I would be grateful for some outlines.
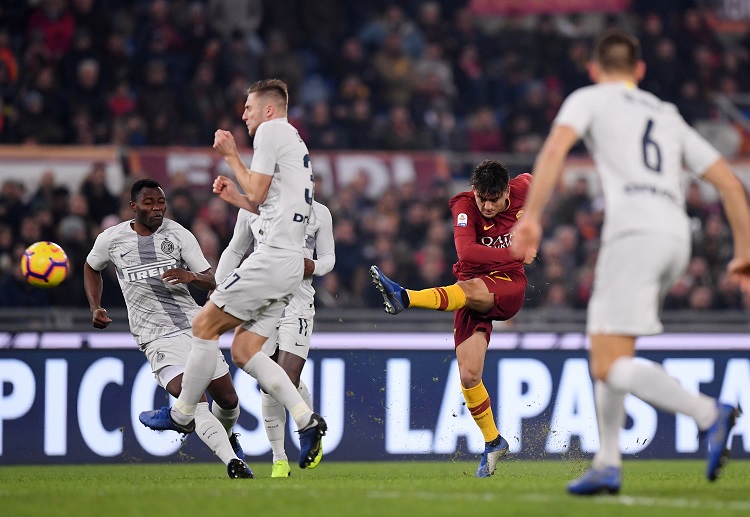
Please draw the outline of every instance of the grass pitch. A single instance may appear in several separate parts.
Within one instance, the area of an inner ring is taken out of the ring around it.
[[[270,464],[251,464],[258,478],[254,480],[228,479],[224,467],[218,462],[209,464],[32,466],[0,467],[0,514],[7,517],[38,516],[213,516],[243,515],[254,516],[379,516],[403,515],[411,517],[509,515],[537,515],[547,517],[566,515],[713,516],[750,515],[750,461],[731,461],[723,478],[712,484],[703,477],[704,463],[697,461],[630,461],[625,463],[623,489],[620,495],[579,498],[566,495],[565,484],[584,470],[588,463],[577,461],[518,461],[512,460],[501,461],[495,475],[488,479],[474,479],[475,462],[416,462],[360,463],[324,462],[316,469],[303,471],[294,466],[291,479],[270,479]]]

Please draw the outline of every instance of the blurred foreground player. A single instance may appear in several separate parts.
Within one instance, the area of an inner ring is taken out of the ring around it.
[[[624,398],[628,392],[662,410],[692,416],[707,447],[706,477],[712,481],[718,478],[729,454],[725,444],[740,410],[705,395],[687,391],[658,364],[634,358],[636,337],[661,333],[660,308],[666,293],[687,267],[691,252],[690,227],[680,177],[684,166],[718,188],[734,237],[734,258],[728,266],[729,273],[746,291],[750,289],[750,212],[743,186],[715,149],[683,120],[675,107],[636,87],[646,72],[635,37],[615,29],[600,38],[590,73],[595,85],[576,90],[564,102],[533,169],[534,183],[529,193],[523,215],[514,230],[512,250],[519,257],[538,247],[541,236],[541,217],[570,148],[582,137],[593,157],[604,190],[605,216],[592,296],[588,306],[587,331],[591,341],[590,368],[595,381],[594,396],[601,445],[588,471],[568,485],[568,492],[578,495],[619,492],[621,485],[621,455],[618,435],[625,422]]]

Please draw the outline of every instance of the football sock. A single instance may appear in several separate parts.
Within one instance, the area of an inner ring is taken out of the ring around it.
[[[212,413],[220,422],[226,431],[229,437],[232,433],[240,414],[240,409],[239,404],[233,408],[229,409],[222,408],[214,401],[211,408]]]
[[[262,392],[262,414],[267,436],[272,449],[273,457],[272,461],[283,460],[288,460],[287,456],[285,452],[285,443],[286,409],[268,393]]]
[[[267,355],[263,353],[257,353],[244,365],[243,370],[255,378],[263,391],[269,394],[286,408],[300,429],[304,428],[309,422],[312,412],[304,401],[284,370]]]
[[[228,464],[230,460],[236,457],[227,435],[222,425],[219,421],[209,410],[207,402],[201,402],[197,404],[195,412],[195,432],[199,437],[221,460],[224,464]]]
[[[593,459],[592,466],[598,469],[606,467],[621,467],[621,455],[619,447],[619,433],[625,422],[625,414],[624,403],[625,393],[614,389],[607,382],[596,380],[594,386],[594,397],[600,442],[600,447]]]
[[[452,311],[466,306],[466,296],[462,288],[456,284],[448,286],[432,288],[416,291],[406,289],[409,301],[408,306],[445,311]]]
[[[180,396],[171,411],[172,418],[178,423],[183,425],[187,424],[192,420],[197,405],[214,375],[216,367],[216,356],[218,349],[218,340],[208,340],[193,338],[193,343],[185,365]]]
[[[610,368],[607,380],[608,384],[617,390],[630,393],[659,409],[674,413],[683,413],[695,419],[699,429],[704,430],[708,429],[716,419],[718,415],[714,399],[699,393],[692,393],[686,390],[658,364],[650,361],[628,357],[621,357],[614,362]]]
[[[298,390],[303,400],[308,406],[313,411],[313,407],[312,398],[308,388],[304,382],[301,379],[299,385]]]
[[[482,432],[485,442],[489,442],[497,438],[499,434],[492,412],[489,394],[481,381],[478,385],[472,388],[466,388],[461,386],[469,411]]]

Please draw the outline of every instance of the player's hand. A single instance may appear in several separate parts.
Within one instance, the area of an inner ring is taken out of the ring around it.
[[[315,264],[313,260],[305,258],[304,261],[304,268],[303,275],[304,277],[308,277],[312,275],[314,271],[315,267]]]
[[[727,266],[727,270],[731,279],[738,284],[741,290],[746,294],[750,294],[750,258],[735,257]]]
[[[187,284],[191,282],[195,279],[194,273],[181,268],[174,268],[166,271],[162,274],[161,278],[167,283],[171,285],[183,284]]]
[[[219,176],[214,180],[212,188],[213,192],[223,200],[239,208],[245,208],[245,196],[242,195],[234,182],[230,178],[223,176]]]
[[[224,157],[231,156],[237,154],[236,144],[233,136],[231,132],[219,129],[215,133],[215,137],[213,147],[218,153]]]
[[[515,224],[512,230],[512,239],[510,249],[511,254],[517,259],[523,259],[525,264],[533,250],[532,261],[540,242],[542,233],[541,223],[534,221],[522,216],[520,220]]]
[[[92,321],[93,327],[100,329],[106,328],[112,321],[112,319],[108,317],[106,309],[102,308],[97,308],[93,313]]]
[[[537,255],[537,250],[534,248],[528,248],[526,255],[523,262],[524,265],[528,265],[532,263],[536,257]]]

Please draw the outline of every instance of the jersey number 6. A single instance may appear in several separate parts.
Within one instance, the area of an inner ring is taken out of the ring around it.
[[[651,137],[651,133],[654,123],[652,119],[648,119],[642,140],[642,154],[644,163],[647,168],[657,173],[661,173],[661,151],[659,146]]]

